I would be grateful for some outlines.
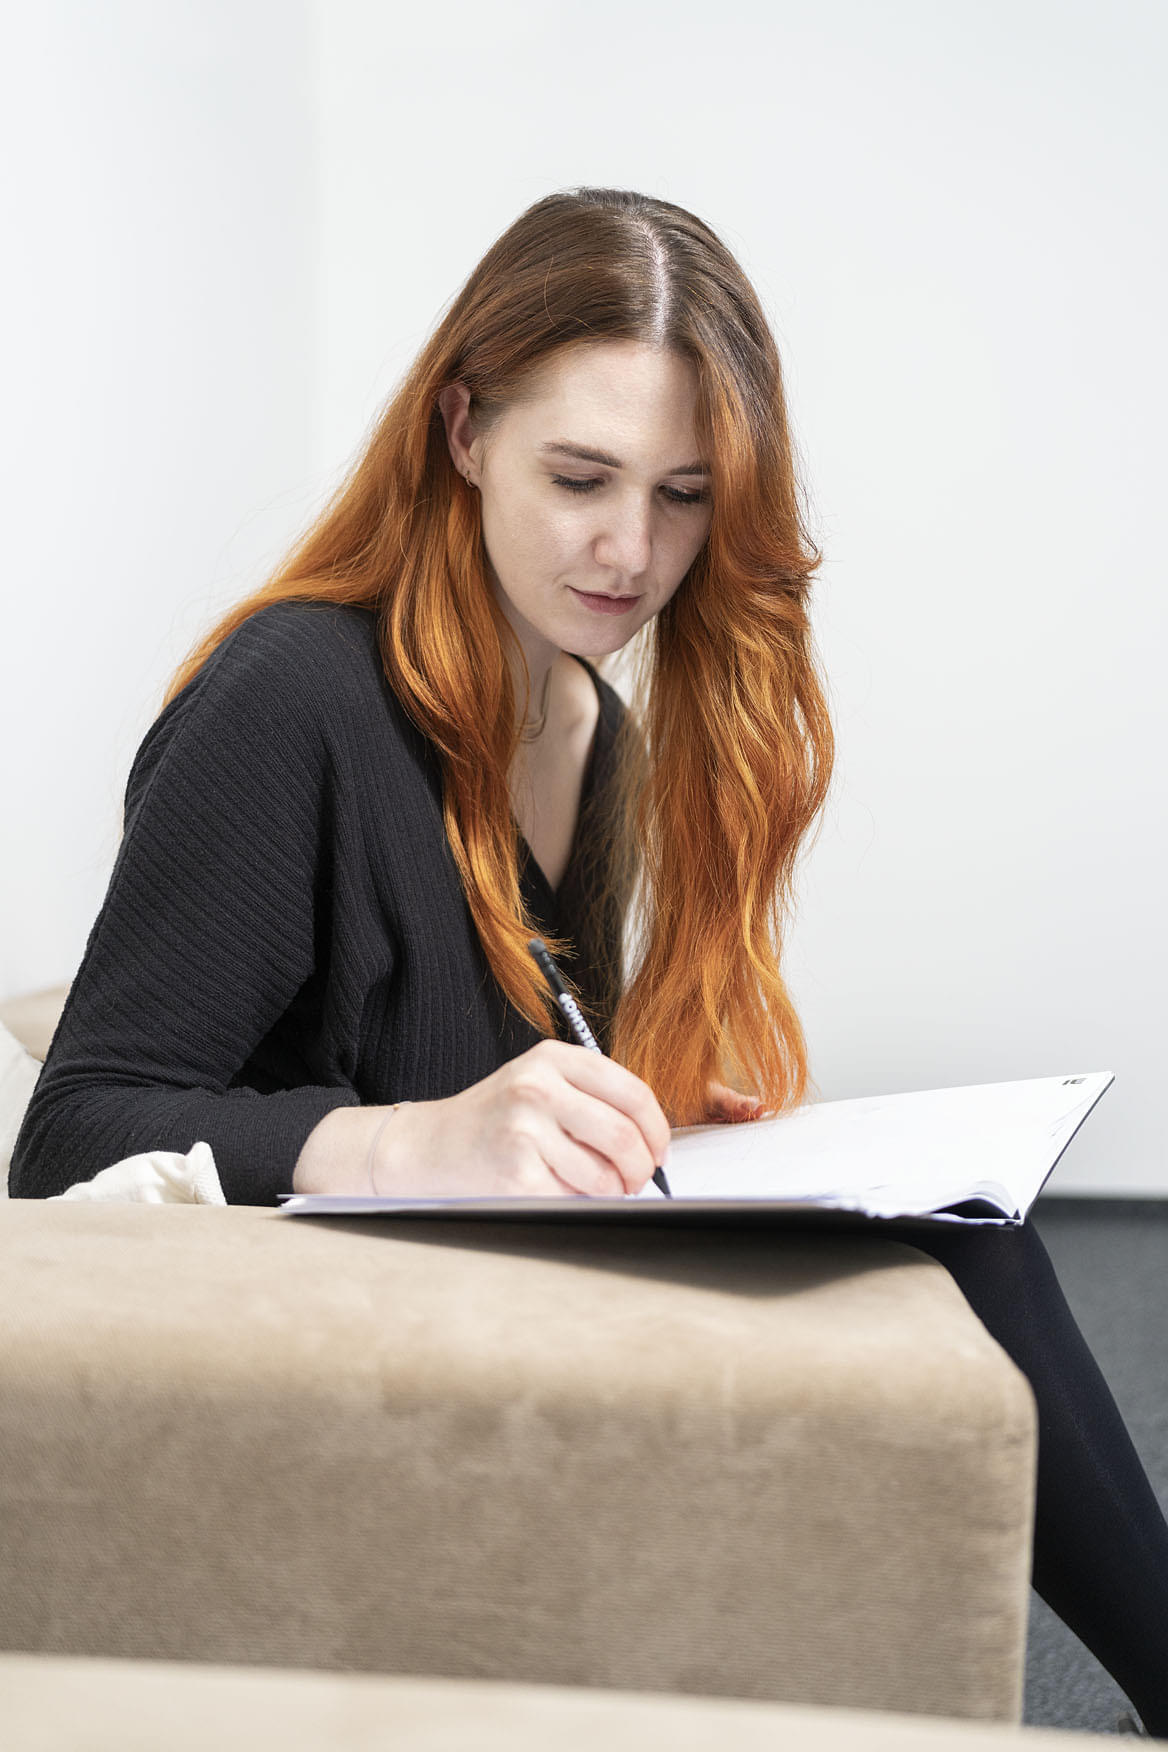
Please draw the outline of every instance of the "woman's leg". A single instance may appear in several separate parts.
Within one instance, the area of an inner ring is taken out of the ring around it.
[[[1168,1737],[1168,1526],[1110,1390],[1073,1317],[1039,1233],[1028,1221],[1019,1227],[957,1226],[897,1233],[947,1267],[982,1322],[1030,1381],[1038,1410],[1038,1456],[1033,1572],[1033,1587],[1105,1667],[1132,1700],[1150,1734]]]

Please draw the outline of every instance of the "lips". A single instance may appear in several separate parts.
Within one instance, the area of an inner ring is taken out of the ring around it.
[[[640,595],[624,596],[612,596],[606,593],[591,593],[579,591],[573,587],[569,587],[580,603],[594,613],[612,616],[628,613],[640,600]]]

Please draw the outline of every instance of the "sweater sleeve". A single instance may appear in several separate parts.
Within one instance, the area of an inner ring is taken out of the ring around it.
[[[268,608],[239,626],[152,724],[134,758],[126,788],[124,830],[109,884],[16,1142],[9,1176],[12,1197],[50,1197],[129,1156],[151,1150],[187,1151],[200,1139],[210,1144],[228,1203],[274,1204],[278,1192],[291,1190],[295,1161],[314,1126],[334,1107],[361,1103],[347,1081],[263,1093],[230,1083],[314,971],[316,913],[331,878],[331,761],[303,633]]]

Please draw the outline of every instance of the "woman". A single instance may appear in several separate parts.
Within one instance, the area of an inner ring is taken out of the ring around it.
[[[228,1201],[272,1203],[280,1191],[579,1195],[638,1192],[663,1158],[673,1125],[796,1106],[809,1088],[804,1038],[779,971],[780,925],[796,857],[828,793],[834,742],[811,650],[806,595],[818,561],[799,513],[778,355],[759,302],[737,263],[707,225],[678,207],[625,191],[583,190],[538,201],[487,251],[389,405],[348,481],[273,579],[226,616],[179,671],[131,769],[119,858],[13,1155],[12,1194],[45,1197],[131,1153],[210,1142]],[[1040,1407],[1035,1585],[1114,1673],[1155,1731],[1168,1732],[1168,1532],[1110,1394],[1069,1313],[1036,1230],[922,1240],[951,1271],[990,1330],[1028,1373]],[[609,1056],[569,1044],[526,943],[545,937]],[[626,645],[639,660],[634,714],[600,671]],[[641,922],[633,956],[621,941],[626,919]]]

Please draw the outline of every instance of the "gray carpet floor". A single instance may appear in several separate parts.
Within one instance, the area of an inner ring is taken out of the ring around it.
[[[1053,1261],[1069,1305],[1108,1382],[1166,1515],[1168,1511],[1168,1199],[1109,1200],[1040,1197],[1030,1214]],[[1023,1721],[1030,1724],[1115,1734],[1119,1717],[1131,1707],[1113,1680],[1066,1626],[1032,1591]]]

